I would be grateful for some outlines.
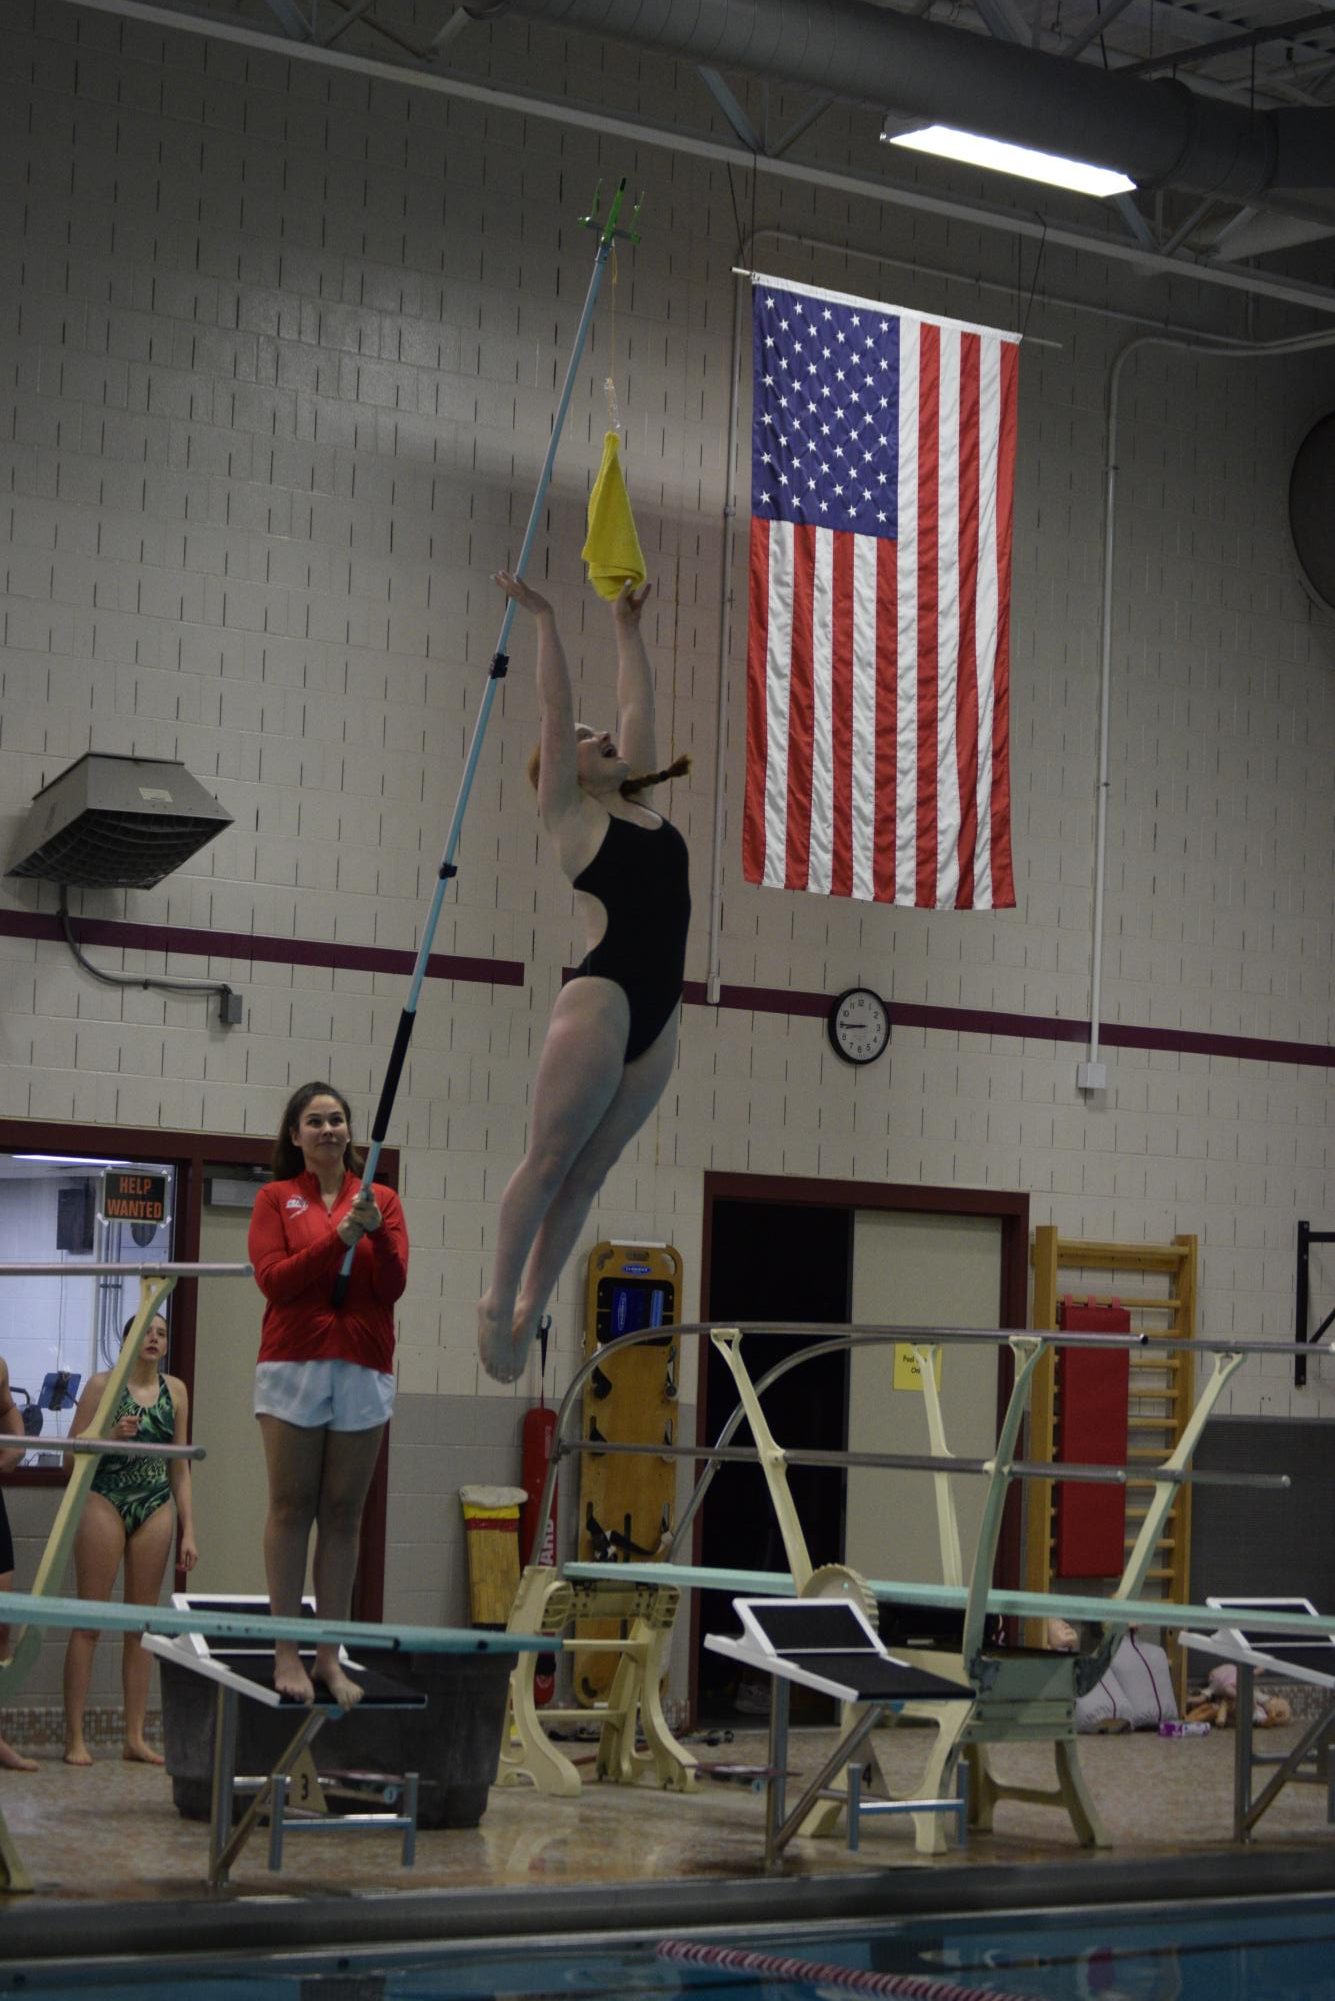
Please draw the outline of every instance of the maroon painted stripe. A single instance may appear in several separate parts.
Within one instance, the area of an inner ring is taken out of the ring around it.
[[[405,950],[81,918],[76,921],[80,943],[193,956],[410,975],[416,958]],[[1335,1069],[1335,1045],[1177,1029],[1105,1023],[1099,1034],[1104,1046]],[[1034,1042],[1079,1044],[1088,1040],[1091,1025],[1084,1019],[890,1001],[892,1023],[936,1032],[999,1035]],[[722,984],[718,1005],[725,1009],[824,1019],[835,997],[819,992]],[[432,953],[428,961],[427,977],[515,988],[528,982],[523,962]],[[61,943],[63,935],[56,916],[0,909],[0,935]],[[686,981],[683,998],[691,1005],[708,1006],[704,981]],[[569,980],[574,968],[564,968],[563,977]]]
[[[416,954],[405,950],[311,940],[141,924],[132,922],[79,917],[74,923],[80,946],[95,945],[231,960],[411,975]],[[524,985],[527,971],[521,962],[432,953],[427,964],[428,977],[506,986]],[[63,934],[57,917],[10,910],[0,912],[0,935],[62,942]]]

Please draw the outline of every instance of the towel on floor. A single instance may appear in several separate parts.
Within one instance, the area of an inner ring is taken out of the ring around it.
[[[609,601],[619,596],[626,584],[637,588],[645,581],[646,570],[620,463],[618,433],[609,430],[605,435],[602,462],[589,498],[586,541],[580,554],[588,566],[589,580],[600,596]]]

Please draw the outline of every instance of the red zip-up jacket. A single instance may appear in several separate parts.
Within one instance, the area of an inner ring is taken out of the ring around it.
[[[355,1248],[346,1297],[336,1310],[331,1303],[334,1284],[347,1250],[337,1232],[360,1187],[359,1177],[348,1171],[332,1210],[326,1211],[316,1175],[306,1170],[293,1178],[269,1183],[257,1193],[247,1245],[255,1276],[266,1301],[258,1360],[262,1362],[339,1359],[386,1373],[392,1372],[394,1345],[393,1305],[406,1289],[409,1243],[397,1193],[380,1183],[372,1188],[383,1219],[380,1228],[361,1238]]]

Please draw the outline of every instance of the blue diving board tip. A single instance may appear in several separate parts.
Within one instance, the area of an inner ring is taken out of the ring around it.
[[[992,1615],[1063,1619],[1072,1622],[1110,1625],[1219,1626],[1222,1617],[1218,1607],[1162,1600],[1026,1591],[992,1587],[987,1594],[986,1611]],[[684,1589],[718,1590],[733,1596],[796,1596],[792,1575],[786,1572],[759,1572],[665,1563],[581,1563],[567,1563],[562,1574],[571,1582],[613,1581],[622,1584],[676,1585]],[[867,1578],[866,1585],[876,1599],[936,1609],[967,1609],[969,1594],[967,1587]],[[1312,1638],[1315,1633],[1335,1634],[1335,1616],[1273,1612],[1265,1614],[1265,1631]],[[0,1617],[5,1602],[0,1594]]]

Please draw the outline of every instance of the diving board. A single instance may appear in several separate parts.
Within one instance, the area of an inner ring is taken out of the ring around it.
[[[464,1655],[521,1654],[560,1647],[560,1640],[499,1632],[361,1622],[322,1622],[314,1619],[239,1612],[225,1613],[0,1592],[0,1622],[26,1626],[28,1631],[90,1629],[144,1634],[150,1651],[164,1651],[170,1639],[199,1635],[209,1640],[272,1643],[280,1639],[311,1643],[335,1643],[344,1648]],[[270,1776],[280,1818],[276,1828],[271,1820],[271,1855],[280,1854],[283,1832],[294,1824],[282,1804],[287,1777],[319,1725],[328,1719],[329,1706],[317,1704],[301,1712],[306,1721],[289,1747],[291,1757],[286,1766],[282,1760]],[[0,1891],[31,1891],[33,1886],[0,1814]],[[241,1844],[234,1838],[211,1847],[210,1880],[221,1883]],[[244,1825],[247,1836],[260,1817],[257,1811]],[[236,1702],[236,1689],[224,1686],[219,1692]],[[163,1640],[162,1648],[153,1646],[155,1636]],[[215,1835],[221,1823],[215,1815]]]
[[[1234,1778],[1234,1838],[1247,1841],[1258,1821],[1289,1783],[1320,1784],[1327,1792],[1327,1824],[1335,1824],[1335,1650],[1329,1630],[1335,1621],[1322,1617],[1308,1599],[1212,1596],[1209,1601],[1214,1619],[1226,1616],[1227,1623],[1208,1634],[1181,1632],[1178,1639],[1184,1647],[1237,1666]],[[1256,1753],[1254,1746],[1254,1679],[1259,1672],[1326,1690],[1326,1703],[1287,1753]],[[1273,1766],[1272,1775],[1256,1797],[1252,1791],[1254,1771]],[[1296,1619],[1302,1637],[1295,1639],[1281,1619]]]
[[[987,1591],[986,1610],[989,1615],[1066,1619],[1069,1623],[1107,1626],[1146,1625],[1175,1628],[1219,1623],[1220,1603],[1180,1604],[1165,1600],[1055,1592],[1049,1593],[994,1587]],[[613,1576],[620,1583],[654,1585],[672,1582],[686,1589],[711,1590],[747,1596],[798,1596],[788,1572],[748,1571],[681,1564],[645,1563],[567,1563],[563,1574],[572,1581],[588,1582]],[[969,1599],[968,1587],[898,1580],[867,1579],[867,1588],[876,1599],[939,1610],[963,1610]],[[1249,1622],[1258,1631],[1312,1641],[1315,1635],[1335,1635],[1335,1616],[1276,1610]]]
[[[391,1651],[460,1654],[559,1650],[554,1640],[497,1631],[348,1621],[328,1621],[250,1613],[215,1613],[164,1606],[133,1605],[0,1591],[0,1622],[63,1630],[92,1629],[109,1632],[174,1635],[198,1633],[210,1639],[275,1641],[287,1640]]]

